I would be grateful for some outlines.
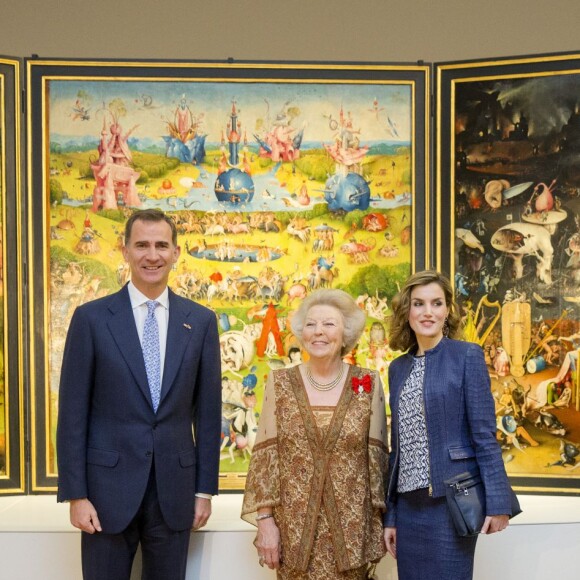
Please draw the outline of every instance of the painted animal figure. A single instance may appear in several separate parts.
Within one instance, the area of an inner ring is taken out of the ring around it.
[[[551,434],[556,435],[563,437],[566,433],[566,429],[560,421],[554,414],[544,411],[540,410],[538,416],[535,421],[536,426],[545,430]]]
[[[250,225],[247,221],[242,223],[236,224],[237,223],[232,224],[228,224],[226,227],[228,231],[229,232],[235,234],[245,233],[250,234],[251,232]]]
[[[370,260],[368,253],[376,246],[376,241],[374,238],[370,238],[365,242],[358,242],[353,238],[348,243],[341,245],[341,252],[350,256],[353,262],[358,263],[368,263]]]
[[[209,305],[216,296],[222,296],[226,294],[228,289],[228,284],[226,280],[221,280],[223,281],[214,282],[208,285],[206,293],[207,295],[207,301]]]
[[[246,276],[242,278],[233,278],[228,276],[226,279],[228,283],[228,298],[232,300],[245,300],[254,298],[259,296],[259,292],[257,280],[254,276]]]
[[[346,254],[365,253],[371,251],[374,247],[376,243],[373,238],[369,238],[366,242],[367,243],[357,242],[354,239],[347,243],[341,246],[341,251]]]
[[[307,294],[307,290],[305,284],[297,283],[290,287],[287,293],[288,301],[289,305],[293,300],[297,299],[302,300],[306,298]]]
[[[288,234],[297,238],[303,243],[307,243],[310,237],[310,228],[308,227],[302,228],[298,228],[290,222],[286,230]]]
[[[205,230],[205,235],[225,235],[225,230],[223,226],[218,224],[214,224],[207,227],[206,232]]]
[[[580,447],[576,444],[560,439],[560,460],[553,463],[548,466],[569,466],[568,469],[572,470],[576,469],[580,467],[580,463],[577,463],[577,458],[580,454]]]
[[[276,301],[276,302],[280,300],[284,292],[284,284],[288,277],[283,277],[278,274],[271,280],[266,284],[259,286],[258,290],[261,300],[266,300],[270,299]]]

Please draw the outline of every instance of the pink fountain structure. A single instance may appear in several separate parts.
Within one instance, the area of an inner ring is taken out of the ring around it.
[[[96,163],[92,163],[91,167],[96,183],[93,192],[93,212],[105,209],[118,209],[119,205],[136,207],[141,205],[136,186],[140,173],[131,168],[132,154],[127,143],[128,137],[136,127],[134,127],[123,136],[122,129],[117,119],[114,117],[108,133],[106,126],[106,120],[103,120],[103,127],[101,133],[101,139],[98,147],[99,157]]]
[[[360,146],[360,130],[353,128],[353,120],[350,112],[345,116],[343,108],[341,105],[338,121],[333,119],[333,127],[336,131],[334,142],[332,145],[324,144],[325,148],[336,163],[344,168],[343,173],[346,173],[354,167],[361,164],[369,149],[369,146]]]
[[[262,138],[254,132],[254,137],[260,145],[259,153],[260,157],[266,158],[270,158],[275,162],[291,162],[300,158],[300,148],[303,140],[304,128],[298,131],[291,124],[293,116],[290,113],[289,102],[287,102],[277,115],[272,125],[270,125],[269,114],[267,114],[266,131]],[[269,112],[269,103],[266,99],[267,106]]]

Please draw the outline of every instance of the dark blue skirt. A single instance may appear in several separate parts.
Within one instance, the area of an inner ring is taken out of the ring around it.
[[[472,580],[474,556],[477,536],[465,538],[457,536],[450,516],[445,497],[439,498],[429,497],[427,488],[397,495],[396,541],[398,580]]]

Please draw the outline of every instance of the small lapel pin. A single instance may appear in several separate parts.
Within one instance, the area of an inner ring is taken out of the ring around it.
[[[183,325],[186,329],[191,330],[192,326],[187,323],[184,323]]]

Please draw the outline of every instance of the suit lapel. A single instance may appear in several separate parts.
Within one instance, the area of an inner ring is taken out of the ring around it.
[[[167,335],[166,350],[160,401],[161,403],[173,384],[181,363],[185,350],[195,331],[192,319],[190,317],[191,309],[185,308],[182,301],[178,300],[175,294],[169,289],[169,317]]]
[[[109,309],[112,315],[107,324],[123,358],[130,369],[141,391],[152,406],[152,403],[143,356],[142,350],[138,335],[127,287],[126,285],[115,295],[115,299],[109,304]]]
[[[399,399],[401,391],[411,371],[413,363],[413,355],[407,353],[401,356],[401,360],[398,376],[393,385],[389,385],[389,389],[393,390],[394,400],[394,406],[391,410],[392,413],[398,413]]]

